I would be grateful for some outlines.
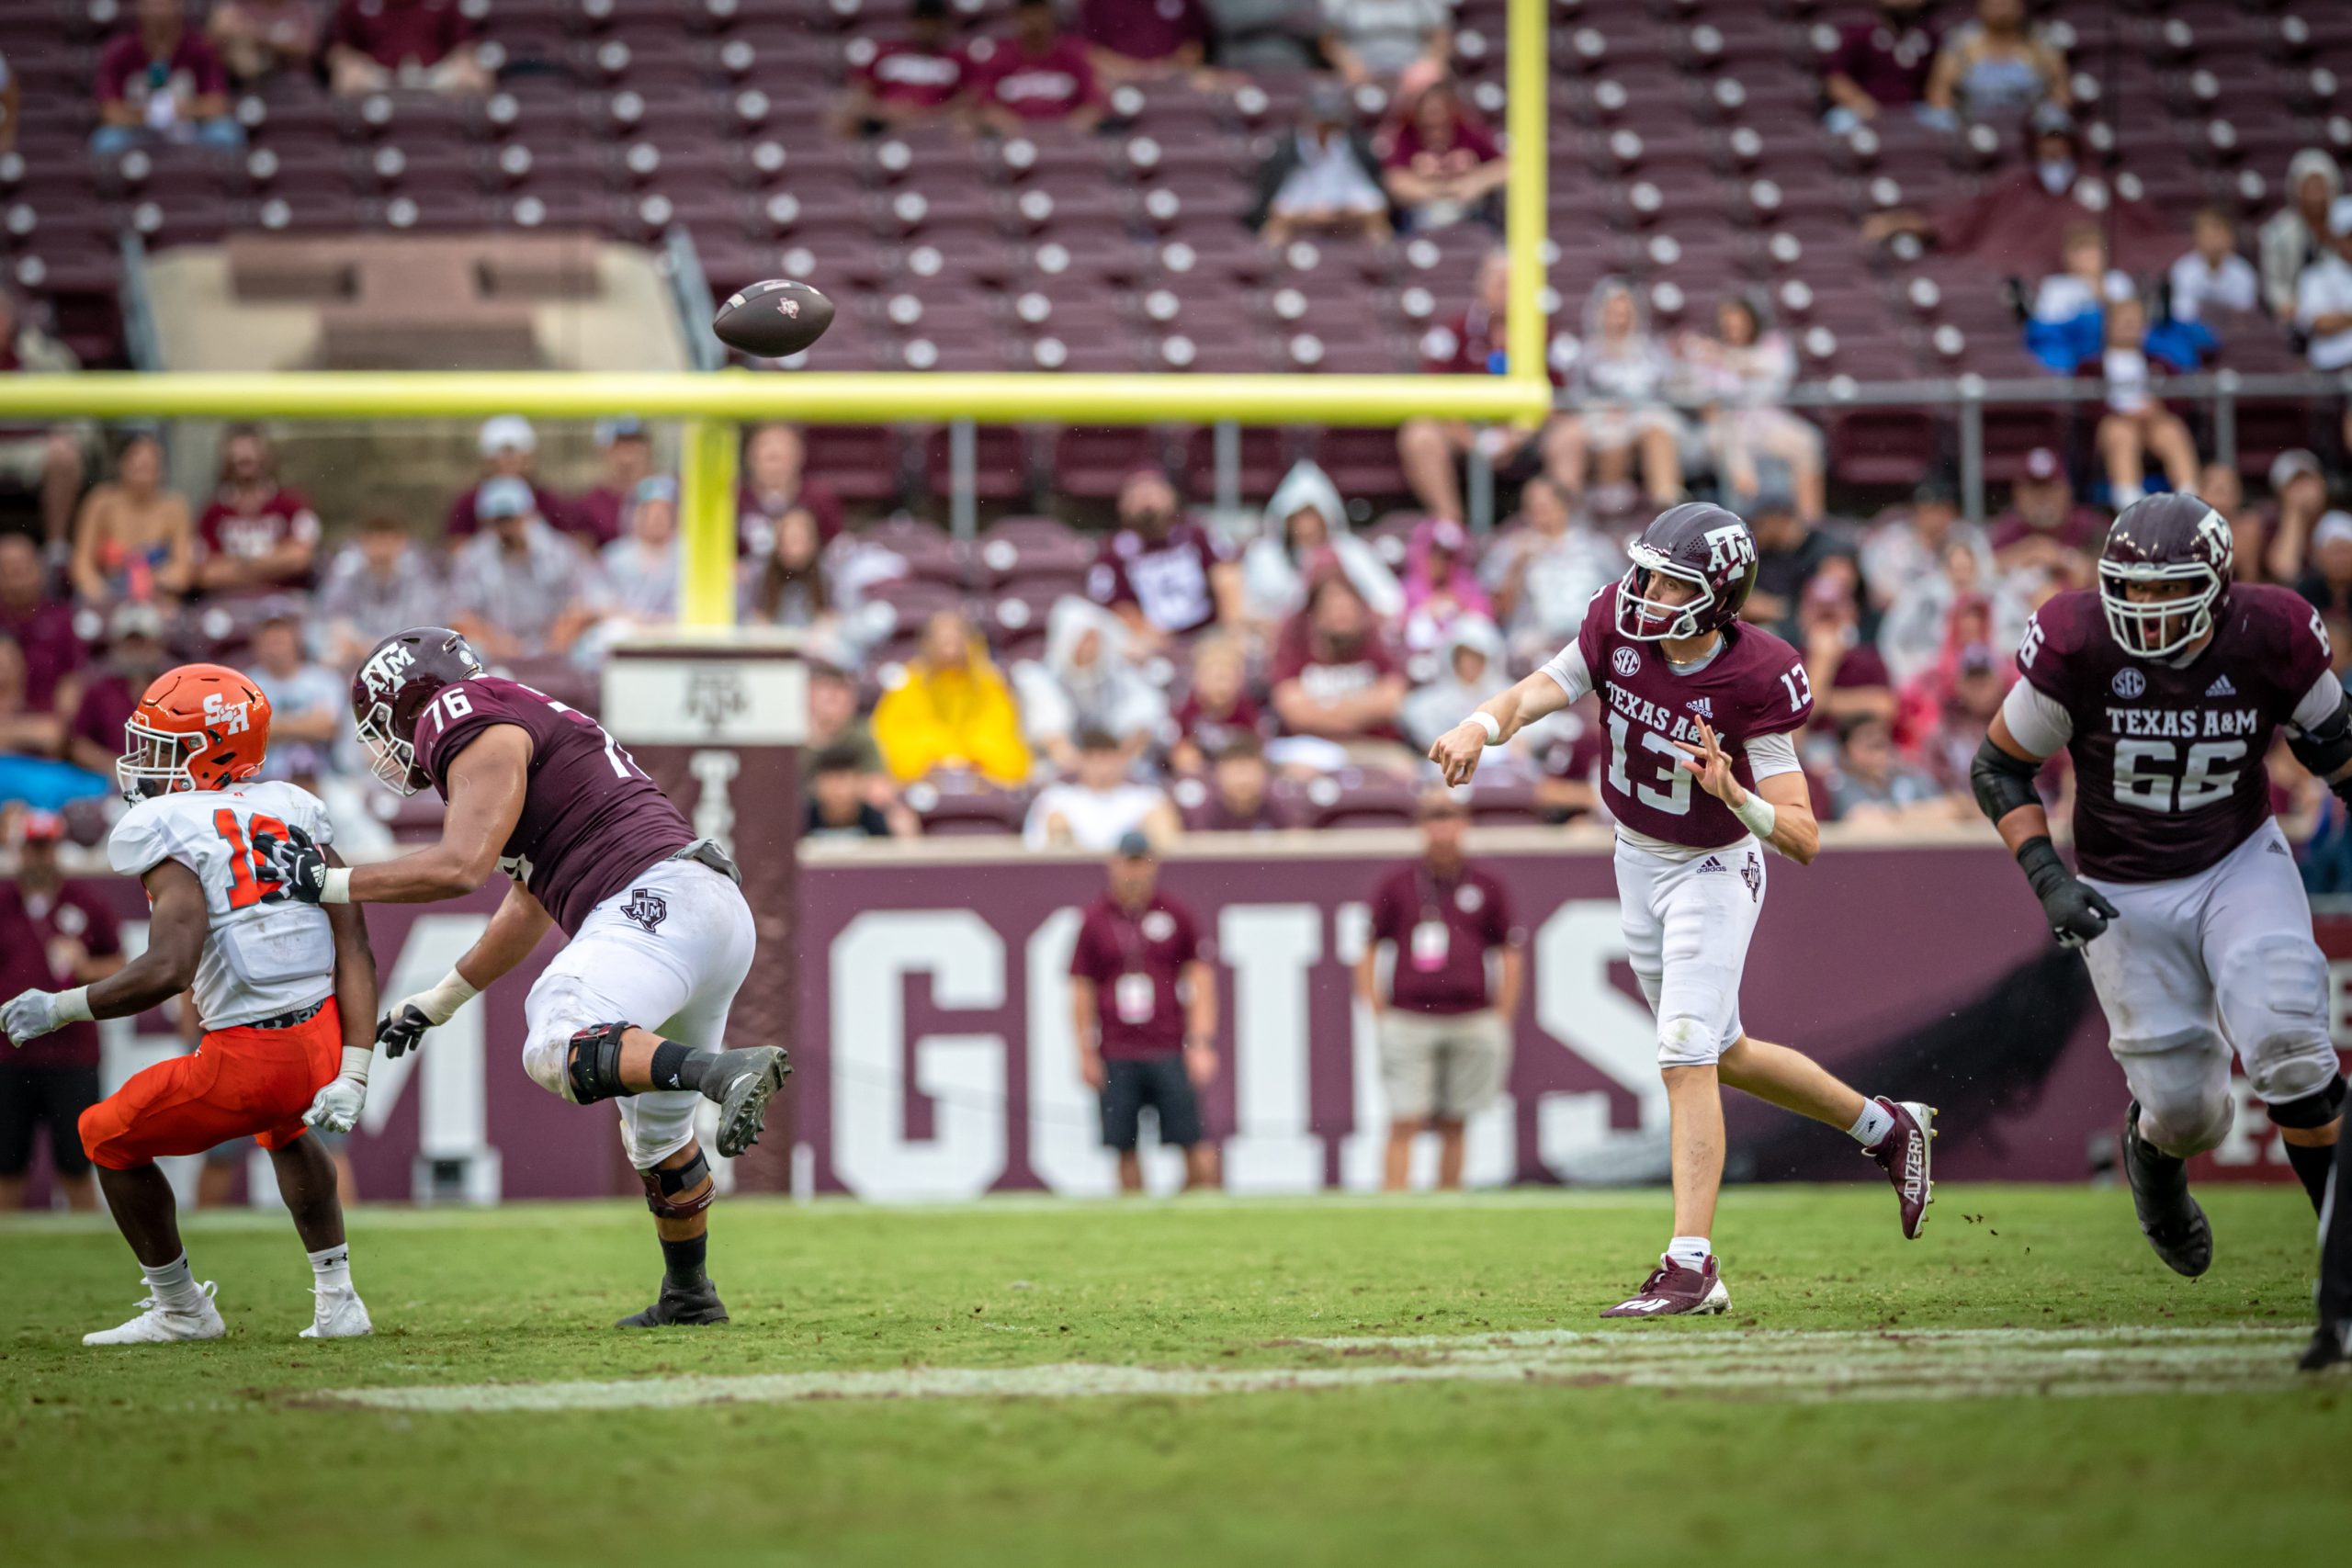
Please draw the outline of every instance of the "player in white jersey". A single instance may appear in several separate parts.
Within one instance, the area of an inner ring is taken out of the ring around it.
[[[153,1161],[251,1134],[271,1156],[279,1188],[315,1272],[313,1316],[302,1337],[347,1338],[372,1331],[366,1307],[353,1289],[334,1163],[306,1127],[350,1124],[345,1111],[372,1059],[377,976],[359,912],[288,901],[258,858],[256,841],[300,831],[326,846],[333,827],[321,802],[289,783],[250,783],[266,753],[269,701],[248,678],[221,665],[192,664],[165,672],[148,687],[130,721],[117,774],[130,807],[107,840],[113,869],[141,879],[153,908],[147,951],[106,979],[64,992],[26,991],[0,1007],[0,1029],[20,1043],[74,1021],[133,1017],[192,987],[204,1031],[198,1052],[145,1068],[81,1117],[78,1129],[115,1220],[140,1263],[151,1294],[130,1323],[85,1337],[85,1345],[149,1344],[218,1337],[225,1331],[210,1282],[195,1282],[178,1232],[173,1190]]]

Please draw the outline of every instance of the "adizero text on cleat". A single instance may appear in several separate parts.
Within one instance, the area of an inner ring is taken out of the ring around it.
[[[1893,1125],[1878,1142],[1863,1150],[1886,1174],[1899,1199],[1902,1231],[1906,1239],[1917,1239],[1924,1227],[1928,1205],[1934,1201],[1931,1169],[1935,1109],[1920,1102],[1895,1102],[1883,1096],[1874,1101],[1893,1117]]]

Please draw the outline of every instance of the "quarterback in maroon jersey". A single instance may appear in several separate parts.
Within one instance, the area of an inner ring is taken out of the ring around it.
[[[1972,773],[1978,801],[2019,862],[2062,944],[2082,947],[2132,1099],[2123,1131],[2124,1161],[2142,1229],[2163,1262],[2191,1278],[2211,1267],[2211,1225],[2188,1188],[2185,1157],[2218,1146],[2233,1122],[2230,1061],[2234,1048],[2315,1205],[2322,1202],[2346,1089],[2327,1027],[2328,976],[2293,855],[2270,812],[2265,756],[2281,726],[2299,761],[2352,795],[2352,727],[2318,612],[2284,587],[2234,583],[2229,522],[2193,494],[2160,494],[2136,502],[2115,520],[2099,556],[2098,588],[2055,594],[2028,622],[2018,658],[2021,677],[1993,720]],[[2075,833],[2078,875],[2059,860],[2031,778],[2043,760],[2064,748],[2077,774]]]
[[[1818,830],[1792,739],[1810,719],[1814,698],[1801,656],[1783,640],[1736,619],[1757,577],[1756,541],[1743,520],[1719,506],[1689,502],[1663,512],[1628,549],[1634,564],[1621,582],[1591,600],[1579,637],[1532,675],[1484,704],[1430,749],[1450,785],[1469,782],[1485,750],[1590,692],[1599,692],[1610,745],[1600,793],[1618,826],[1615,863],[1629,960],[1657,1020],[1660,1061],[1671,1111],[1676,1235],[1638,1293],[1602,1315],[1637,1317],[1723,1311],[1729,1302],[1708,1238],[1722,1171],[1724,1138],[1719,1086],[1727,1085],[1849,1132],[1895,1186],[1905,1235],[1918,1235],[1932,1192],[1928,1166],[1934,1111],[1922,1104],[1864,1097],[1797,1052],[1747,1036],[1738,1017],[1738,985],[1766,885],[1766,845],[1804,864],[1818,851]]]
[[[320,903],[429,902],[467,895],[501,870],[513,881],[483,935],[435,988],[397,1004],[378,1028],[378,1043],[395,1057],[526,957],[552,923],[570,939],[527,995],[524,1069],[540,1086],[575,1103],[617,1100],[628,1157],[639,1173],[666,1261],[658,1301],[620,1326],[724,1322],[727,1314],[704,1269],[714,1179],[695,1132],[695,1110],[706,1100],[718,1104],[718,1150],[730,1158],[757,1141],[768,1102],[789,1069],[779,1047],[723,1048],[729,1007],[754,956],[753,923],[732,863],[713,840],[696,839],[677,809],[594,720],[521,683],[487,675],[465,638],[446,627],[419,627],[383,640],[353,680],[353,708],[379,780],[403,795],[431,786],[448,802],[441,842],[401,858],[353,869],[329,867],[298,833],[266,850],[270,865],[293,897]]]

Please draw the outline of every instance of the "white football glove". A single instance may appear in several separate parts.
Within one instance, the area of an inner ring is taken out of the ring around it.
[[[67,1023],[90,1019],[85,988],[77,987],[63,993],[28,988],[0,1008],[0,1032],[20,1046]]]
[[[306,1125],[336,1134],[347,1133],[353,1129],[364,1110],[367,1086],[366,1079],[340,1075],[319,1090],[301,1119]]]

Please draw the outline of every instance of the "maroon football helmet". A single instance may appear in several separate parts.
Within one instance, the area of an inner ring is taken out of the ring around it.
[[[1754,537],[1747,524],[1734,513],[1712,503],[1685,502],[1661,513],[1627,548],[1633,564],[1617,589],[1616,625],[1621,635],[1639,642],[1690,638],[1728,626],[1736,617],[1756,583],[1758,555]],[[1685,604],[1668,604],[1647,596],[1650,578],[1661,574],[1698,585],[1700,596]]]
[[[2150,495],[2124,509],[2110,527],[2098,565],[2099,595],[2110,632],[2127,652],[2143,658],[2169,658],[2209,633],[2233,577],[2233,542],[2229,522],[2203,500],[2187,492]],[[2197,586],[2190,594],[2165,599],[2132,600],[2126,592],[2130,584],[2188,582]]]
[[[420,714],[445,687],[484,673],[483,665],[461,634],[445,627],[413,627],[382,640],[353,676],[352,705],[359,738],[370,754],[372,773],[380,783],[402,796],[413,795],[432,783],[414,764],[413,736]]]

